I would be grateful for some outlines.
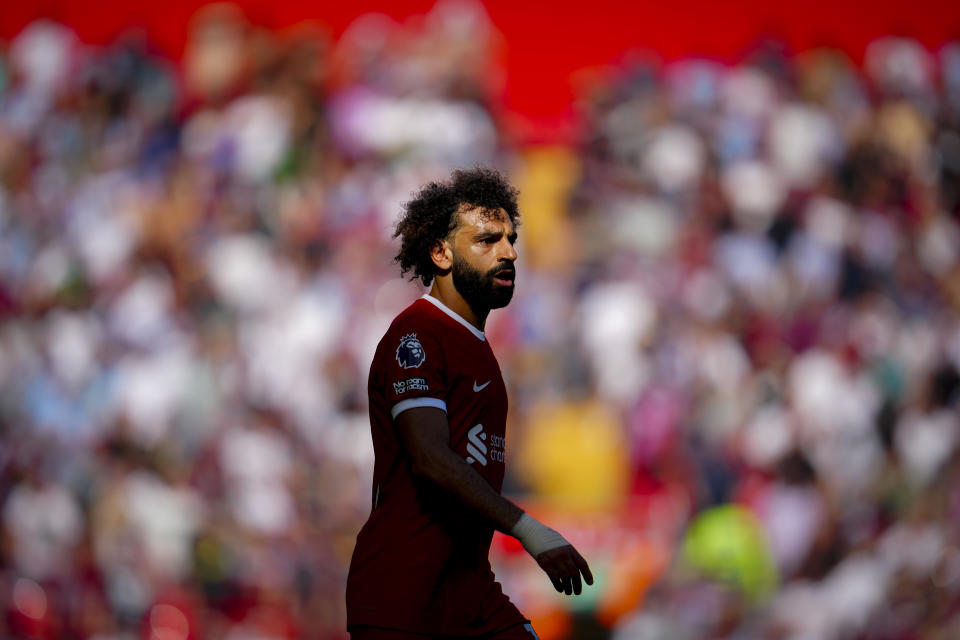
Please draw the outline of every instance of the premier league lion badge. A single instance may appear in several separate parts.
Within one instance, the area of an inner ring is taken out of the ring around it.
[[[399,365],[406,369],[420,367],[426,359],[425,352],[415,333],[411,333],[403,336],[397,349],[396,355],[396,359]]]

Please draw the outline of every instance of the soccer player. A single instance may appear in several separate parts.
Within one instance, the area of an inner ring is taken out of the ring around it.
[[[503,481],[507,395],[499,367],[483,332],[489,310],[507,306],[514,292],[518,211],[516,190],[497,172],[485,169],[455,171],[449,181],[428,183],[406,206],[396,230],[402,246],[396,259],[405,275],[409,271],[432,289],[398,315],[379,344],[370,371],[368,389],[375,458],[371,514],[358,535],[347,582],[348,627],[353,640],[415,640],[431,638],[481,638],[493,640],[535,640],[534,629],[502,591],[491,570],[488,554],[494,528],[517,538],[547,574],[558,592],[581,593],[581,574],[588,585],[594,582],[586,561],[560,534],[534,519],[500,494]]]

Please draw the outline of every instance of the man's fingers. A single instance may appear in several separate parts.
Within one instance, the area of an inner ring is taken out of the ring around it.
[[[563,592],[563,584],[562,580],[558,577],[551,577],[551,580],[555,588],[558,592]]]
[[[580,574],[589,586],[593,584],[593,577],[588,565],[581,555],[571,546],[565,546],[544,552],[536,557],[537,561],[548,575],[557,591],[568,595],[575,594],[579,595],[582,591],[583,586]]]
[[[545,562],[540,566],[544,570],[554,587],[558,592],[562,592],[563,585],[562,580],[562,574],[554,568],[551,564]]]
[[[588,585],[593,585],[593,577],[588,565],[584,558],[574,549],[574,562]]]
[[[562,571],[551,563],[546,567],[543,568],[547,573],[556,590],[562,593],[564,589],[564,575]]]
[[[562,573],[568,580],[573,593],[580,594],[582,588],[580,576],[580,572],[578,568],[571,557],[568,555],[562,559]],[[568,591],[568,596],[572,591]]]

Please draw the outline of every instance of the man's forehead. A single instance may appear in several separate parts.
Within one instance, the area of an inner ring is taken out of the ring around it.
[[[462,227],[479,229],[490,226],[495,227],[506,225],[509,230],[513,230],[513,225],[508,214],[502,207],[498,208],[486,208],[464,203],[460,205],[458,212],[458,226]]]

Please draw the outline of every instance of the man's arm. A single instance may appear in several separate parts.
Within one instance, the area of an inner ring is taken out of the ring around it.
[[[557,590],[568,594],[581,592],[581,573],[587,584],[593,584],[593,577],[585,560],[560,534],[538,522],[510,501],[498,494],[481,476],[450,448],[447,415],[443,410],[431,407],[416,407],[401,412],[395,419],[398,432],[411,461],[411,469],[414,475],[431,482],[458,499],[488,520],[500,531],[517,537],[550,578]]]

